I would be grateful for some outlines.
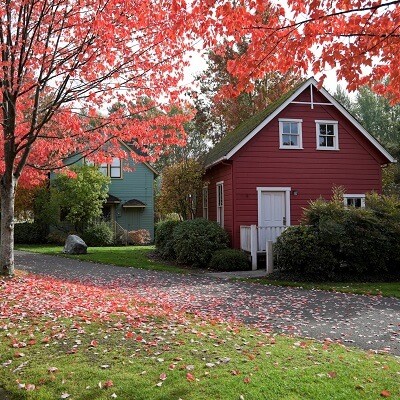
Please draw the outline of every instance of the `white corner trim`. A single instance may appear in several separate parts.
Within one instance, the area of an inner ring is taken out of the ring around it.
[[[290,201],[291,187],[258,187],[256,188],[257,192],[257,195],[258,201],[257,205],[258,209],[258,225],[261,225],[261,198],[262,192],[285,192],[285,208],[286,226],[290,226],[291,224]]]

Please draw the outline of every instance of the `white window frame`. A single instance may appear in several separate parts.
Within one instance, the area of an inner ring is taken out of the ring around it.
[[[217,218],[217,222],[223,229],[224,225],[224,183],[225,182],[221,181],[216,183],[216,204]],[[221,190],[218,189],[221,188]]]
[[[317,150],[325,150],[330,151],[335,150],[339,150],[339,146],[338,127],[338,121],[332,120],[317,120],[315,121],[316,125],[316,138]],[[320,132],[320,126],[323,125],[328,125],[333,125],[334,131],[333,142],[334,140],[334,146],[330,147],[324,146],[320,146],[320,140],[319,142]]]
[[[293,150],[303,149],[302,134],[302,124],[303,120],[301,119],[294,119],[283,118],[279,119],[279,148],[282,149],[295,149]],[[297,123],[298,125],[298,143],[296,146],[292,145],[284,145],[283,142],[283,123],[286,123],[284,122],[291,123]]]
[[[350,199],[361,199],[361,204],[360,208],[365,208],[365,194],[344,194],[343,196],[343,200],[345,207],[349,207],[348,203],[347,205],[347,200]]]
[[[202,204],[203,214],[203,218],[208,219],[208,185],[204,186],[203,185],[202,194]]]

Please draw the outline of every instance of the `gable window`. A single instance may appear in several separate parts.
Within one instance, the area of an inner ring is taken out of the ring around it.
[[[365,194],[344,194],[343,197],[345,206],[348,207],[365,208]]]
[[[106,176],[108,176],[112,178],[121,178],[122,176],[122,166],[121,159],[117,158],[113,158],[112,163],[109,165],[105,163],[101,164],[99,169],[102,174]]]
[[[279,121],[280,149],[302,149],[302,119],[280,119]]]
[[[121,159],[117,158],[113,158],[112,162],[110,166],[110,177],[113,178],[121,178],[122,175],[121,170]]]
[[[217,212],[217,223],[222,227],[224,227],[224,195],[223,182],[219,182],[216,184]]]
[[[202,192],[202,202],[203,214],[203,218],[208,219],[208,186],[204,186]]]
[[[317,145],[317,150],[339,150],[338,141],[338,121],[318,121],[317,119],[316,123]]]

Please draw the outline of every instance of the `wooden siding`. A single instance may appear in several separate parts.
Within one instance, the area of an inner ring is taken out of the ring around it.
[[[313,110],[310,105],[291,103],[272,121],[234,155],[231,160],[233,167],[233,186],[231,203],[233,208],[233,214],[226,214],[225,220],[233,239],[233,247],[240,248],[240,225],[258,224],[257,187],[291,187],[291,225],[298,224],[302,218],[303,210],[310,202],[321,196],[327,199],[331,197],[333,186],[344,186],[347,193],[359,194],[372,191],[381,192],[381,167],[386,161],[383,155],[332,105],[315,105]],[[279,118],[302,119],[303,149],[279,149]],[[331,120],[338,121],[339,150],[316,150],[316,120]],[[327,99],[313,87],[314,102],[327,103]],[[295,100],[310,102],[310,88],[301,93]],[[209,216],[215,216],[214,199],[210,199]],[[216,166],[208,171],[207,176],[215,174]],[[292,191],[298,191],[296,197]],[[228,193],[225,198],[228,202]]]
[[[130,171],[122,170],[122,179],[112,179],[109,188],[109,193],[119,198],[122,202],[116,206],[116,222],[129,231],[140,229],[146,229],[150,232],[152,240],[154,239],[154,174],[145,164],[141,163],[135,164],[132,159],[121,160],[124,166],[128,161],[133,170]],[[136,199],[141,201],[146,204],[146,208],[122,208],[123,204],[132,199]]]
[[[223,181],[224,183],[224,228],[230,236],[232,241],[233,225],[234,221],[233,200],[234,198],[232,190],[232,167],[231,163],[221,163],[208,171],[207,172],[204,177],[204,182],[208,184],[208,220],[217,221],[217,209],[216,205],[217,201],[216,194],[216,183]],[[199,216],[202,216],[202,207],[199,207]]]

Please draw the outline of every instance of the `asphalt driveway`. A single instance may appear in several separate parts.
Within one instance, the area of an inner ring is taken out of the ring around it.
[[[137,293],[155,302],[161,298],[177,308],[209,317],[240,320],[245,323],[254,325],[265,331],[276,331],[324,340],[328,338],[346,344],[366,349],[378,350],[400,355],[400,303],[399,299],[326,292],[317,290],[313,291],[286,287],[278,287],[242,282],[234,282],[201,274],[191,274],[185,275],[112,266],[80,261],[59,257],[16,251],[15,255],[16,267],[36,274],[46,275],[63,280],[78,281],[96,285],[116,287],[128,293]]]

